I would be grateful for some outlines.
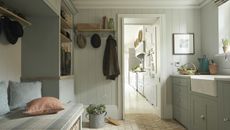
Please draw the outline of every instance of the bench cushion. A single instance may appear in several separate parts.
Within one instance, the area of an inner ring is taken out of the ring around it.
[[[9,102],[10,108],[11,110],[20,107],[25,107],[27,103],[34,99],[42,97],[41,96],[41,82],[37,81],[38,82],[19,82],[9,81],[9,90],[10,104]]]
[[[7,88],[8,88],[7,84],[3,81],[0,81],[0,104],[1,102],[0,111],[0,115],[2,115],[8,113],[10,111],[8,103]]]

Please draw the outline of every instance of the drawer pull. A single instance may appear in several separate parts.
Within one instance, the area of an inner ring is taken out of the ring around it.
[[[203,120],[205,120],[205,117],[206,116],[202,115],[199,117]]]
[[[224,118],[224,122],[230,121],[230,119],[228,118]]]

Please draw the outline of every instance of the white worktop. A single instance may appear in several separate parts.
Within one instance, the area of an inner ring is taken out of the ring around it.
[[[226,81],[230,81],[230,75],[170,75],[173,77],[177,77],[190,78],[193,76],[195,77],[196,76],[202,76],[209,77],[209,76],[214,78],[215,80]]]

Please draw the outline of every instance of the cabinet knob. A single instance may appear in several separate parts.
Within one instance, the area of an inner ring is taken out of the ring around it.
[[[206,118],[204,117],[206,116],[202,115],[199,117],[204,120]]]
[[[230,121],[230,119],[228,118],[224,118],[224,122]]]

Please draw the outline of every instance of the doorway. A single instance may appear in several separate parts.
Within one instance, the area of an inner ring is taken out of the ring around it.
[[[146,15],[145,17],[141,16],[134,15],[130,15],[122,18],[121,24],[122,28],[122,63],[123,73],[122,77],[123,87],[123,118],[127,118],[131,113],[131,115],[136,114],[155,114],[161,117],[161,96],[160,73],[160,42],[161,18],[158,16]]]

